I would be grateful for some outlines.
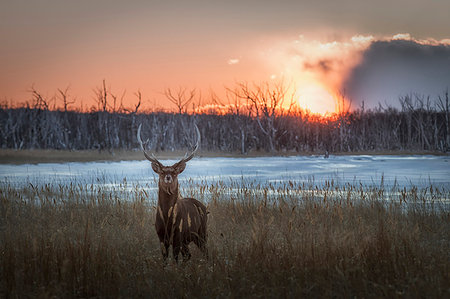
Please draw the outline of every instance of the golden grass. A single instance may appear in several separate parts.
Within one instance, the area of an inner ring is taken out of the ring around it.
[[[448,208],[449,191],[432,187],[389,190],[349,185],[337,187],[330,183],[323,186],[306,186],[291,182],[278,186],[270,184],[262,185],[250,182],[190,183],[183,193],[209,203],[208,242],[209,258],[205,259],[199,251],[193,248],[192,260],[177,265],[172,261],[164,266],[153,224],[155,215],[155,193],[148,194],[143,188],[124,184],[114,187],[76,185],[62,186],[50,184],[38,187],[31,185],[21,188],[3,184],[0,191],[0,297],[151,297],[155,298],[192,297],[411,297],[441,298],[450,296],[450,214]]]

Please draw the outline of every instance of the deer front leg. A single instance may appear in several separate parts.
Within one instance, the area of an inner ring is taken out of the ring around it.
[[[169,252],[169,248],[170,244],[169,244],[168,240],[164,240],[163,242],[160,242],[160,246],[163,257],[164,262],[166,262],[166,261],[168,257]]]
[[[175,244],[175,243],[174,241],[173,248],[173,255],[176,262],[177,264],[178,262],[178,258],[181,248],[180,244]]]
[[[167,235],[167,234],[166,230],[159,228],[161,229],[157,229],[157,234],[160,242],[160,246],[161,252],[163,256],[163,260],[166,261],[169,254],[170,239],[169,238]]]

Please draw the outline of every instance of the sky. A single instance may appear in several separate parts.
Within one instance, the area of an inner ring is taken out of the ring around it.
[[[102,85],[103,79],[112,94],[122,98],[125,106],[132,106],[137,102],[136,92],[141,91],[144,109],[171,109],[176,107],[164,97],[164,90],[184,88],[197,90],[196,104],[206,105],[211,102],[209,94],[211,89],[226,101],[224,91],[240,82],[253,83],[287,81],[297,103],[302,107],[321,113],[334,112],[336,99],[342,94],[351,101],[353,107],[358,107],[364,101],[366,107],[374,107],[379,104],[398,106],[398,97],[410,93],[426,94],[435,97],[443,92],[450,84],[450,1],[389,0],[371,1],[346,0],[342,1],[216,1],[196,0],[192,1],[46,0],[0,0],[0,100],[16,105],[31,100],[30,89],[34,88],[57,105],[61,105],[61,99],[55,96],[57,89],[68,89],[69,96],[76,99],[74,107],[87,109],[96,103],[94,90]]]

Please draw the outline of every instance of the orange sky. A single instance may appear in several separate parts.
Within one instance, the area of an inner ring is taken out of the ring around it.
[[[357,63],[361,52],[367,47],[372,39],[391,36],[400,32],[408,32],[419,38],[445,38],[445,28],[450,28],[450,20],[445,12],[450,10],[450,4],[425,5],[419,1],[409,1],[407,6],[385,0],[361,6],[360,1],[349,0],[337,6],[333,1],[315,4],[304,1],[283,1],[275,3],[268,1],[203,1],[179,2],[147,1],[69,1],[45,0],[29,1],[3,1],[0,5],[0,35],[2,42],[0,61],[0,99],[13,103],[23,103],[31,98],[29,90],[32,86],[50,99],[58,88],[64,89],[69,86],[69,94],[77,99],[75,106],[91,107],[95,102],[93,89],[101,86],[103,78],[112,92],[120,97],[125,90],[124,105],[131,105],[136,101],[135,92],[140,90],[145,101],[144,108],[173,108],[161,93],[167,88],[187,87],[202,90],[203,104],[207,104],[210,88],[221,95],[225,87],[241,81],[256,82],[284,79],[291,82],[301,106],[322,113],[334,111],[333,94],[337,93],[346,72]],[[380,21],[381,14],[385,21]]]

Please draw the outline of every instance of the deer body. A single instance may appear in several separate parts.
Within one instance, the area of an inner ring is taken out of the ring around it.
[[[152,164],[152,169],[159,175],[158,188],[158,198],[155,228],[159,239],[164,260],[168,257],[170,244],[172,246],[174,258],[177,262],[180,251],[185,259],[190,259],[190,254],[188,245],[193,241],[206,255],[207,221],[207,214],[206,207],[199,201],[193,198],[182,198],[179,191],[178,176],[186,167],[186,162],[192,159],[200,141],[200,136],[197,126],[196,128],[198,136],[197,144],[194,150],[190,155],[186,155],[183,159],[171,166],[163,166],[153,155],[149,155],[144,151],[143,143],[140,138],[140,132],[141,126],[139,126],[138,133],[138,139],[145,156]]]
[[[163,204],[163,201],[167,199],[160,196],[158,202],[158,207],[155,224],[156,231],[159,238],[164,259],[168,257],[170,244],[173,246],[173,255],[176,261],[180,252],[186,260],[190,257],[188,245],[193,241],[204,253],[206,242],[206,208],[202,203],[195,199],[191,198],[170,199],[171,204]]]

